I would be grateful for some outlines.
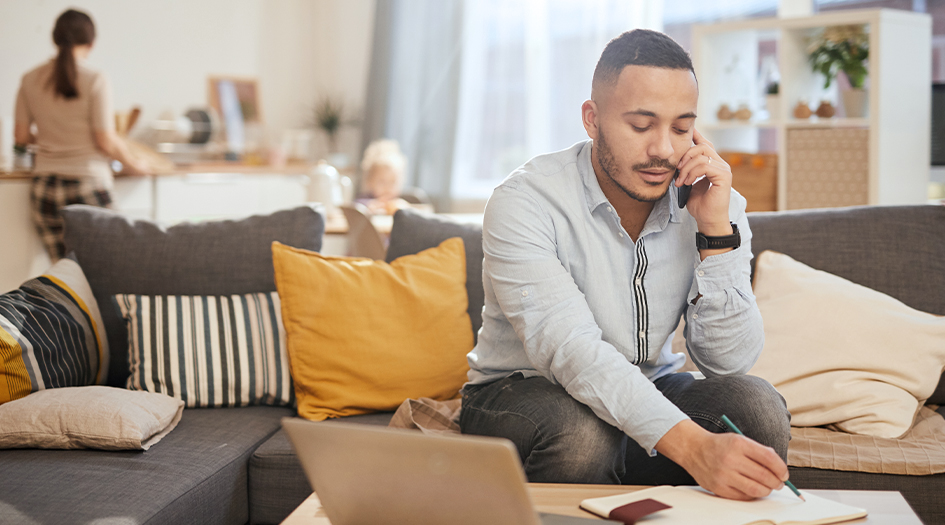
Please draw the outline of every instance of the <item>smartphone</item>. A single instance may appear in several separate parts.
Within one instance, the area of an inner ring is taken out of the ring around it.
[[[688,200],[692,187],[691,185],[684,185],[677,188],[677,202],[679,208],[684,208]],[[679,176],[679,172],[677,169],[673,179]]]

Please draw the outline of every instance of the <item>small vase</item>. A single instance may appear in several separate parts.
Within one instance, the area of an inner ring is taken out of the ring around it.
[[[745,121],[750,120],[752,115],[752,111],[748,108],[747,104],[740,104],[737,110],[734,115],[736,119]]]
[[[841,91],[842,102],[845,112],[847,118],[863,118],[867,115],[869,100],[868,91],[861,88],[852,88],[851,90]]]
[[[835,108],[830,101],[822,100],[815,113],[820,118],[830,118],[834,116],[835,112]]]
[[[777,94],[770,94],[766,96],[766,108],[768,112],[769,116],[769,120],[775,121],[780,119],[780,96]]]
[[[798,102],[793,111],[794,118],[799,119],[808,119],[812,114],[811,110],[807,103],[807,101],[802,99]]]

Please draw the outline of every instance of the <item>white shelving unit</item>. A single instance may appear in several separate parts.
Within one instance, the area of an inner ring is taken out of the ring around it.
[[[692,50],[695,70],[700,83],[699,118],[698,127],[721,150],[759,153],[759,130],[772,129],[776,135],[778,158],[778,210],[807,207],[799,196],[802,190],[834,193],[840,198],[847,187],[843,183],[831,184],[833,178],[867,188],[857,196],[834,199],[826,194],[820,205],[870,204],[875,205],[915,204],[926,203],[929,179],[931,86],[931,17],[923,13],[886,9],[836,11],[808,17],[753,19],[693,27]],[[869,35],[869,110],[866,118],[840,118],[800,120],[792,118],[794,105],[803,97],[814,110],[821,99],[829,100],[842,112],[836,81],[825,91],[822,76],[812,72],[806,57],[809,38],[822,28],[843,25],[864,25]],[[747,103],[756,117],[765,117],[763,87],[759,75],[759,43],[763,41],[776,41],[780,79],[780,115],[785,118],[775,120],[720,121],[715,117],[720,104],[726,103],[734,109],[739,103]],[[816,156],[805,158],[797,146],[824,136],[823,149],[834,143],[831,133],[814,134],[813,130],[864,130],[868,133],[839,134],[838,144],[848,145],[861,139],[865,159],[848,159],[856,147],[838,152],[835,162],[821,162]],[[798,172],[806,166],[815,166],[816,176],[801,182]],[[859,169],[863,176],[850,173]],[[860,166],[846,171],[845,166]]]

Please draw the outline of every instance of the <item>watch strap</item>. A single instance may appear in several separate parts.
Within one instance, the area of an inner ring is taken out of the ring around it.
[[[733,231],[732,235],[718,236],[706,236],[700,232],[696,232],[696,244],[698,249],[717,249],[736,248],[740,246],[740,234],[736,223],[730,223]]]

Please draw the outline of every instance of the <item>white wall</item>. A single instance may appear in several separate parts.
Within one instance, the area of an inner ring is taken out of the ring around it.
[[[305,126],[311,122],[310,112],[321,93],[342,95],[348,109],[363,109],[373,32],[374,0],[91,0],[67,1],[3,0],[0,4],[0,120],[12,119],[16,94],[22,74],[56,54],[51,35],[55,17],[71,6],[88,12],[96,22],[97,41],[87,63],[92,67],[106,71],[112,82],[115,110],[125,110],[139,104],[143,111],[140,122],[146,124],[167,109],[180,116],[188,107],[207,104],[207,77],[213,74],[258,77],[263,117],[270,133],[278,137],[283,129]],[[355,155],[361,139],[358,129],[347,129],[342,139],[342,150]]]
[[[262,2],[254,0],[163,0],[159,2],[109,0],[49,1],[14,0],[0,3],[0,98],[0,115],[11,117],[21,74],[55,55],[51,34],[56,17],[66,8],[75,7],[89,13],[96,23],[97,39],[87,64],[107,73],[112,83],[115,110],[125,110],[138,103],[143,109],[142,123],[154,118],[166,108],[180,114],[189,106],[206,104],[207,75],[222,74],[256,76],[260,62],[259,41]]]
[[[281,0],[267,3],[262,14],[260,85],[266,122],[277,124],[275,130],[310,126],[314,119],[314,108],[320,97],[327,95],[341,100],[349,116],[360,115],[364,108],[374,24],[375,0]],[[338,147],[354,160],[360,154],[361,126],[350,126],[342,129]],[[316,145],[316,153],[321,156],[328,152],[325,137],[319,136]]]

